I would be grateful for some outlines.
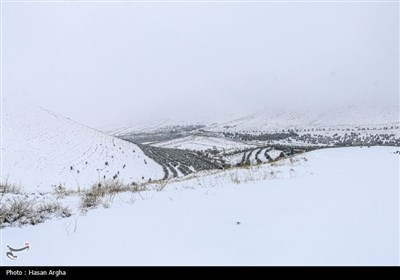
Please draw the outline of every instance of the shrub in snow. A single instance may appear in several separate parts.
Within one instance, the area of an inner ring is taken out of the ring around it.
[[[71,216],[71,212],[69,208],[62,206],[59,202],[42,203],[38,203],[34,200],[30,200],[26,196],[22,197],[15,197],[1,204],[0,209],[0,229],[9,225],[16,225],[20,226],[28,224],[33,225],[41,223],[50,218],[55,217],[67,217]]]
[[[131,192],[137,192],[146,190],[146,187],[143,185],[139,185],[135,184],[127,185],[123,184],[122,182],[113,180],[114,181],[108,181],[96,184],[82,194],[80,208],[83,210],[90,208],[93,208],[101,204],[105,207],[109,207],[110,204],[117,193],[126,192],[130,191]]]

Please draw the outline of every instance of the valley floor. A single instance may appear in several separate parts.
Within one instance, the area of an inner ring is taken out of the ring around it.
[[[161,192],[149,191],[137,194],[123,193],[117,195],[109,209],[100,208],[63,219],[53,219],[35,226],[1,228],[1,265],[208,265],[399,265],[399,163],[400,155],[395,153],[400,148],[390,147],[357,148],[353,147],[318,150],[275,163],[249,168],[206,173],[190,179],[171,182]],[[31,250],[18,253],[18,260],[11,260],[6,257],[7,246],[21,247],[28,241]]]

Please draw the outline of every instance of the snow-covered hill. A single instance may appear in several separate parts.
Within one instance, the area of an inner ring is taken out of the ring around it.
[[[107,135],[33,105],[19,101],[3,99],[2,156],[2,180],[22,186],[25,190],[34,191],[46,191],[51,190],[52,186],[61,184],[70,189],[84,189],[99,181],[117,179],[128,183],[163,178],[163,172],[161,166],[145,155],[138,146],[133,144]]]

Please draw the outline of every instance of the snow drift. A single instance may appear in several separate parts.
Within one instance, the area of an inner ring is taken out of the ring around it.
[[[266,164],[253,169],[234,169],[216,174],[168,184],[163,192],[145,192],[136,196],[130,193],[120,194],[111,208],[91,211],[83,216],[79,215],[65,219],[49,221],[43,224],[21,228],[6,228],[1,230],[4,247],[8,245],[18,247],[29,241],[31,250],[18,256],[17,262],[0,255],[4,265],[197,265],[399,265],[399,160],[398,147],[374,147],[372,148],[344,148],[320,150],[296,157],[293,163],[288,159],[274,165]],[[229,172],[238,179],[231,180]]]

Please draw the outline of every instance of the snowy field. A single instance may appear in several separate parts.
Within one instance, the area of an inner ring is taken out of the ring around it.
[[[347,148],[320,150],[272,164],[267,164],[249,169],[232,169],[225,172],[217,172],[171,183],[161,192],[150,191],[139,194],[121,194],[115,197],[113,205],[108,209],[101,208],[60,220],[54,219],[39,225],[19,228],[5,228],[1,230],[2,240],[2,265],[238,265],[399,265],[399,155],[393,153],[400,148],[388,147],[375,147],[371,148]],[[12,261],[5,257],[5,246],[19,247],[28,241],[31,247],[29,251],[18,253],[18,260]]]
[[[34,105],[14,100],[3,100],[4,115],[2,133],[2,154],[3,176],[0,181],[18,185],[26,192],[49,191],[55,186],[62,185],[69,189],[81,189],[90,188],[95,182],[117,178],[127,183],[145,181],[151,178],[156,180],[164,176],[162,168],[142,152],[139,147],[131,143],[109,136],[68,119],[40,108]]]
[[[154,146],[164,148],[186,149],[190,150],[203,151],[210,149],[216,149],[220,151],[230,152],[243,149],[251,148],[255,148],[257,146],[222,138],[201,136],[188,136],[177,139],[166,141],[159,143],[151,144]]]

